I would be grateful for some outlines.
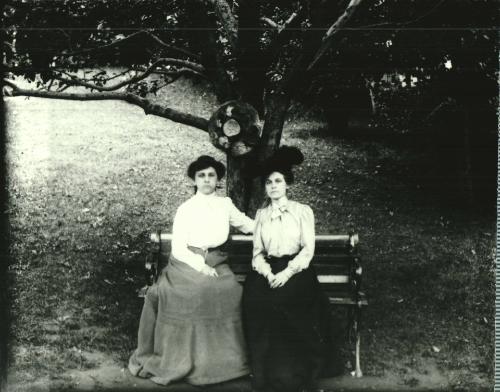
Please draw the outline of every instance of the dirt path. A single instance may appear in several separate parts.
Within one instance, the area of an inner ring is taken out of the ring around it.
[[[157,385],[147,380],[134,377],[128,372],[125,365],[102,353],[81,352],[83,356],[89,361],[97,365],[91,369],[73,369],[55,377],[38,379],[27,383],[25,375],[14,375],[9,379],[7,392],[23,392],[70,391],[92,391],[96,390],[115,391],[171,391],[175,392],[208,391],[251,391],[249,381],[244,379],[203,388],[195,387],[182,383],[174,384],[167,387]],[[469,391],[472,384],[475,392],[491,390],[489,382],[469,372],[459,371],[444,373],[438,369],[434,360],[430,358],[418,365],[418,370],[409,368],[404,372],[387,369],[382,377],[367,376],[357,379],[349,375],[319,380],[319,390],[324,392],[333,391],[358,392],[369,391],[413,391]],[[463,379],[467,379],[467,385],[460,386]]]

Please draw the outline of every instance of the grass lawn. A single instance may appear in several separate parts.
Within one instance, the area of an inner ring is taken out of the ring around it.
[[[193,193],[184,170],[197,155],[210,154],[222,160],[224,155],[213,147],[204,132],[145,114],[140,109],[121,102],[76,102],[18,98],[6,98],[8,133],[9,206],[12,263],[9,270],[11,305],[11,362],[8,382],[13,391],[36,385],[75,385],[77,372],[101,368],[112,362],[123,368],[134,345],[142,302],[135,293],[144,283],[142,270],[149,233],[157,228],[170,229],[175,209]],[[307,159],[297,171],[291,198],[310,204],[316,213],[317,233],[357,231],[361,240],[365,280],[364,285],[370,304],[363,319],[362,366],[366,376],[395,378],[405,387],[424,386],[434,377],[441,377],[458,391],[493,386],[495,217],[491,214],[473,214],[447,207],[441,195],[421,182],[420,170],[427,157],[414,151],[401,151],[380,143],[336,139],[328,136],[319,120],[299,117],[287,123],[282,143],[300,147]],[[171,86],[169,94],[159,99],[208,117],[216,102],[200,88],[181,83]],[[345,351],[346,373],[353,364],[346,345]],[[100,385],[106,385],[104,374]]]

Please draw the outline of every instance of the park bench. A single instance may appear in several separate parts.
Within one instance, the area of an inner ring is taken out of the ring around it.
[[[320,283],[329,300],[331,306],[339,306],[346,307],[348,316],[349,342],[355,344],[355,377],[363,377],[360,365],[360,323],[361,311],[368,303],[365,295],[361,290],[362,268],[360,264],[361,259],[358,253],[358,234],[346,234],[344,235],[316,235],[316,242],[315,253],[312,263],[315,269]],[[146,260],[146,273],[147,285],[139,291],[139,296],[143,297],[147,291],[147,288],[155,282],[161,271],[167,264],[169,256],[172,234],[159,232],[151,233],[150,240],[151,250]],[[243,283],[247,274],[251,270],[252,236],[233,234],[224,246],[228,254],[229,265],[235,274],[239,282]]]

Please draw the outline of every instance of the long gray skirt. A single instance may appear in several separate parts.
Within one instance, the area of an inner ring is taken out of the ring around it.
[[[218,271],[219,277],[211,277],[204,275],[171,256],[169,262],[157,282],[148,290],[141,316],[138,334],[138,346],[129,360],[128,368],[133,375],[147,378],[156,383],[165,385],[173,381],[182,380],[195,385],[201,385],[217,383],[243,376],[249,373],[241,320],[241,303],[242,289],[226,262],[227,254],[218,250],[207,253],[206,263],[214,267]],[[197,253],[203,253],[199,248],[189,248]]]

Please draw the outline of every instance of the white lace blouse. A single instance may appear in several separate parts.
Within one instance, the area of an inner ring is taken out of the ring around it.
[[[285,199],[281,205],[270,205],[257,211],[255,221],[254,244],[252,265],[254,269],[262,275],[266,275],[271,272],[271,268],[265,256],[273,256],[278,257],[297,254],[293,259],[289,261],[287,269],[293,274],[297,273],[308,267],[314,254],[315,244],[315,224],[313,210],[307,205]]]
[[[189,265],[199,272],[205,264],[204,257],[189,250],[187,246],[192,246],[204,249],[213,248],[221,245],[227,240],[229,232],[229,227],[232,226],[245,233],[252,233],[255,225],[254,220],[248,217],[237,209],[229,197],[221,197],[214,194],[209,195],[205,195],[201,193],[197,193],[181,205],[178,209],[174,219],[172,239],[172,253],[175,258]]]

